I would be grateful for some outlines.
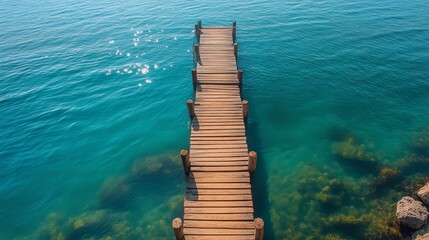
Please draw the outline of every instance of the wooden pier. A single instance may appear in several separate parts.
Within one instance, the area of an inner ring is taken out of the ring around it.
[[[172,223],[176,239],[200,240],[263,240],[264,224],[262,219],[254,217],[254,212],[251,188],[251,176],[256,167],[257,153],[248,151],[245,124],[248,114],[248,102],[241,99],[241,92],[243,72],[237,66],[238,46],[236,42],[236,24],[224,27],[202,27],[200,20],[195,27],[195,36],[198,42],[194,46],[194,57],[196,61],[196,68],[192,69],[192,80],[195,91],[195,101],[188,99],[187,104],[191,121],[190,149],[181,151],[181,156],[186,177],[186,189],[184,203],[184,218],[175,218]]]

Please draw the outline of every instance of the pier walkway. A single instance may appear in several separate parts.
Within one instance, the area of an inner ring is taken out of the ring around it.
[[[196,61],[196,68],[192,70],[192,76],[195,93],[195,101],[189,99],[187,103],[191,122],[190,149],[180,151],[186,177],[186,189],[184,203],[184,217],[174,219],[172,223],[176,239],[197,240],[221,239],[228,240],[263,240],[264,223],[262,219],[254,217],[254,212],[251,188],[251,176],[256,167],[257,156],[255,152],[249,152],[246,137],[245,123],[248,115],[248,102],[241,99],[241,92],[243,71],[237,67],[238,46],[236,42],[236,24],[225,27],[202,27],[200,20],[195,27],[195,35],[198,43],[194,45],[194,57]]]

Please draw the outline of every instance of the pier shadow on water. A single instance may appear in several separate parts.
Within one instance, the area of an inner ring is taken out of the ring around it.
[[[260,140],[260,136],[258,133],[258,124],[250,114],[247,124],[246,122],[246,127],[247,139],[249,151],[257,151],[257,166],[255,172],[251,175],[252,187],[252,195],[254,203],[254,214],[255,218],[258,217],[263,219],[265,226],[264,235],[264,239],[274,239],[274,232],[270,213],[271,205],[269,201],[268,172],[267,165],[261,145]]]

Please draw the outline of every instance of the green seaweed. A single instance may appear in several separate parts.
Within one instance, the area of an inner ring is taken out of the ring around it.
[[[334,143],[332,147],[332,153],[339,159],[343,162],[349,164],[354,169],[358,169],[362,170],[366,172],[372,172],[377,171],[380,166],[379,160],[375,154],[368,151],[367,147],[363,144],[358,144],[354,138],[350,137],[340,142]]]
[[[401,182],[404,178],[402,174],[398,169],[394,168],[386,167],[386,166],[381,168],[378,174],[370,184],[370,189],[373,194],[379,195],[393,188]]]

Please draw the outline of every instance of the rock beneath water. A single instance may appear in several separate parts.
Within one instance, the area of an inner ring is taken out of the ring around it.
[[[429,240],[429,225],[426,225],[425,227],[419,230],[413,234],[412,239],[413,240]]]
[[[417,194],[422,201],[426,204],[429,205],[429,182],[419,190]]]
[[[410,197],[406,196],[401,199],[397,204],[396,216],[399,222],[403,225],[409,227],[413,229],[418,229],[426,223],[428,215],[428,211],[427,210],[420,201],[417,201]]]

